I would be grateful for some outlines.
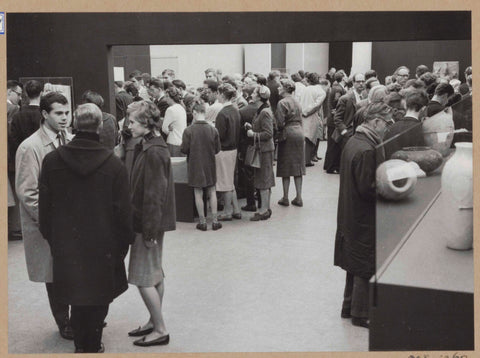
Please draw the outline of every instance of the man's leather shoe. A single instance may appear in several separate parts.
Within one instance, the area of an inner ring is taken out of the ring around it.
[[[365,328],[369,328],[369,320],[366,318],[352,317],[352,324],[355,326],[363,327]]]
[[[344,318],[352,318],[350,309],[344,308],[342,308],[341,313],[341,317]]]
[[[216,231],[217,230],[221,229],[222,228],[222,224],[218,222],[212,222],[212,230]]]
[[[313,167],[315,164],[311,162],[307,163],[306,162],[306,167]]]
[[[59,332],[62,338],[69,340],[73,340],[74,339],[74,335],[73,330],[70,324],[66,324],[66,325],[59,327]]]
[[[242,207],[241,206],[241,210],[245,211],[256,212],[257,208],[255,204],[251,205],[246,205]]]
[[[144,336],[151,333],[153,331],[153,327],[144,329],[142,331],[141,326],[137,327],[139,328],[133,330],[129,332],[128,333],[129,336],[133,336],[135,337],[140,336]]]
[[[238,219],[238,220],[242,219],[242,215],[240,211],[239,213],[233,213],[232,216],[233,219]]]
[[[105,347],[103,343],[100,343],[100,347],[98,351],[95,353],[104,353],[105,351]],[[75,349],[75,353],[87,353],[85,352],[83,347],[78,347],[76,348]]]
[[[145,347],[149,346],[162,345],[167,345],[169,342],[169,335],[165,335],[167,336],[160,337],[156,339],[149,341],[145,341],[145,337],[143,337],[140,339],[133,342],[134,345]]]

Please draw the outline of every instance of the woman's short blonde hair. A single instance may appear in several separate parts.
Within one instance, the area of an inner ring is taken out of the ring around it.
[[[134,119],[139,123],[151,130],[158,127],[160,118],[160,112],[157,106],[151,101],[144,100],[142,101],[134,102],[128,107],[127,112],[129,116],[130,121]],[[133,106],[131,105],[136,104]]]

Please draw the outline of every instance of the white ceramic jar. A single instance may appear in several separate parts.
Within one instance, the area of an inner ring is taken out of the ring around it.
[[[443,225],[443,234],[447,243],[447,247],[458,250],[468,250],[472,248],[473,242],[473,172],[472,149],[472,143],[465,143],[461,142],[455,144],[456,150],[452,156],[446,163],[443,169],[441,181],[441,197],[440,197],[443,213],[442,221]]]

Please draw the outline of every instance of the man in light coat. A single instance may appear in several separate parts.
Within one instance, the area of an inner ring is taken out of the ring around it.
[[[45,282],[52,312],[62,337],[66,339],[73,339],[73,334],[69,320],[69,306],[58,301],[55,296],[52,285],[52,257],[48,242],[44,240],[39,230],[38,203],[38,197],[39,193],[38,184],[42,161],[47,154],[60,146],[70,141],[72,136],[66,130],[69,125],[69,119],[70,106],[65,96],[56,92],[50,92],[40,99],[40,110],[42,114],[42,122],[39,129],[19,145],[16,155],[16,191],[20,205],[21,222],[28,275],[30,280],[34,282]]]

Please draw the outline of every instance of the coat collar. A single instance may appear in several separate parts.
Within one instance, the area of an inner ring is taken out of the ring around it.
[[[46,146],[53,144],[54,140],[56,140],[50,137],[46,131],[44,124],[41,124],[39,129],[38,131],[40,139],[43,145]],[[65,139],[67,143],[71,141],[73,137],[74,136],[67,131],[64,131],[65,137]]]
[[[143,151],[147,151],[150,147],[157,146],[168,148],[164,140],[161,136],[158,136],[153,138],[148,140],[149,141],[144,141],[142,145],[142,149]]]

